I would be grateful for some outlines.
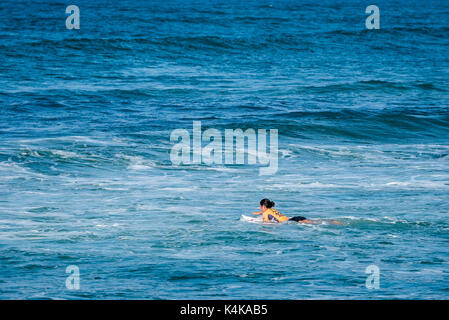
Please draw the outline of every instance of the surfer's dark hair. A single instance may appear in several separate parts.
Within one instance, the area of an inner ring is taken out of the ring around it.
[[[275,206],[275,202],[271,201],[270,200],[265,198],[260,201],[260,205],[263,206],[268,207],[266,208],[271,208]]]

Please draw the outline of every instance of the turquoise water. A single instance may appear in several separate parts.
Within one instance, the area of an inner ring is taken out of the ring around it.
[[[449,4],[444,1],[409,2],[403,1],[377,2],[381,13],[381,30],[365,30],[366,3],[356,1],[240,2],[122,1],[76,2],[81,11],[81,30],[65,29],[65,3],[55,2],[2,1],[0,11],[0,299],[334,299],[449,299],[449,221],[449,84]],[[178,127],[192,132],[193,121],[201,121],[203,129],[279,129],[279,170],[273,175],[259,176],[260,165],[174,165],[170,160],[170,133]],[[266,196],[276,202],[276,209],[289,216],[300,215],[313,219],[339,219],[344,225],[261,225],[239,220],[257,209],[259,200]],[[367,290],[365,269],[372,264],[380,268],[380,289]],[[67,266],[79,266],[80,289],[70,291],[66,286]]]

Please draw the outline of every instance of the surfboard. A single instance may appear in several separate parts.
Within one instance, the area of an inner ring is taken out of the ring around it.
[[[240,219],[242,221],[253,223],[263,223],[263,220],[261,216],[259,217],[252,217],[244,215],[242,215]]]

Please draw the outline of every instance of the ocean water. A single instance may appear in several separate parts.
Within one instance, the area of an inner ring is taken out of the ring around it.
[[[449,83],[449,1],[375,1],[380,9],[380,30],[365,29],[367,1],[77,1],[81,19],[79,31],[65,28],[66,1],[1,1],[0,7],[0,299],[449,299]],[[203,129],[278,129],[279,154],[278,171],[272,175],[260,175],[258,164],[228,165],[174,165],[170,160],[170,134],[176,127],[192,131],[193,121],[201,121]],[[240,220],[242,215],[250,215],[264,196],[276,201],[276,209],[289,216],[300,215],[313,219],[339,219],[344,225],[258,224]],[[80,290],[66,288],[67,266],[79,267]],[[367,289],[367,266],[379,267],[379,289]]]

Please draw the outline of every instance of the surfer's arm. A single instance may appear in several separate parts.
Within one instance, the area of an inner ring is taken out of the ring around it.
[[[252,214],[256,215],[260,215],[264,212],[253,212]]]

